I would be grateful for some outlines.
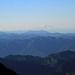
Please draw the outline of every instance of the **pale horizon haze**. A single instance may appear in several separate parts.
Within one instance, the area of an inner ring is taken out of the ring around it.
[[[75,0],[0,0],[0,31],[15,31],[22,30],[20,31],[29,30],[46,30],[50,32],[54,32],[69,33],[75,33]]]

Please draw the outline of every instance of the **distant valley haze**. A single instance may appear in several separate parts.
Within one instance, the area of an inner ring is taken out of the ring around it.
[[[11,54],[26,54],[40,56],[45,56],[54,52],[56,53],[57,52],[70,49],[73,50],[75,50],[75,17],[75,0],[0,0],[0,56],[5,56]]]
[[[75,34],[73,33],[51,33],[47,31],[41,30],[37,31],[16,31],[12,32],[14,31],[8,32],[0,32],[0,57],[2,57],[13,54],[28,55],[39,56],[43,57],[48,55],[49,54],[56,53],[62,51],[68,50],[75,51]]]

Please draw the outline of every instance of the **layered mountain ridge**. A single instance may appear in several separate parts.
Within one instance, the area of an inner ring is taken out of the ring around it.
[[[60,52],[64,50],[70,50],[75,51],[75,38],[71,39],[73,38],[66,39],[68,38],[59,38],[48,36],[50,37],[35,37],[28,39],[17,39],[13,40],[9,41],[11,40],[6,41],[2,40],[4,41],[0,40],[0,56],[2,57],[6,56],[10,54],[15,54],[28,55],[39,56],[43,57],[48,55],[54,53]]]

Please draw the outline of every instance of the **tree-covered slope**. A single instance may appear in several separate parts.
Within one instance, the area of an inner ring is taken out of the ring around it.
[[[46,57],[42,58],[37,56],[26,55],[28,56],[22,55],[11,55],[7,56],[4,58],[2,59],[5,60],[10,64],[8,65],[14,66],[10,68],[15,71],[17,72],[15,73],[26,75],[50,75],[48,74],[55,75],[66,75],[68,71],[70,74],[71,75],[72,73],[73,72],[70,73],[70,71],[75,71],[75,52],[68,50],[67,51],[59,52],[60,53],[51,54]]]

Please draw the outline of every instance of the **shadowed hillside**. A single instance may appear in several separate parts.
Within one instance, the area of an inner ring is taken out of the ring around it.
[[[58,52],[60,53],[51,54],[46,57],[42,58],[42,57],[27,55],[26,56],[22,55],[11,55],[7,56],[4,58],[2,59],[5,60],[9,63],[10,66],[13,66],[11,67],[9,67],[17,73],[17,74],[28,75],[67,75],[67,71],[69,74],[70,75],[72,75],[73,71],[75,74],[74,70],[75,72],[75,52],[74,51],[66,50],[68,51]]]

